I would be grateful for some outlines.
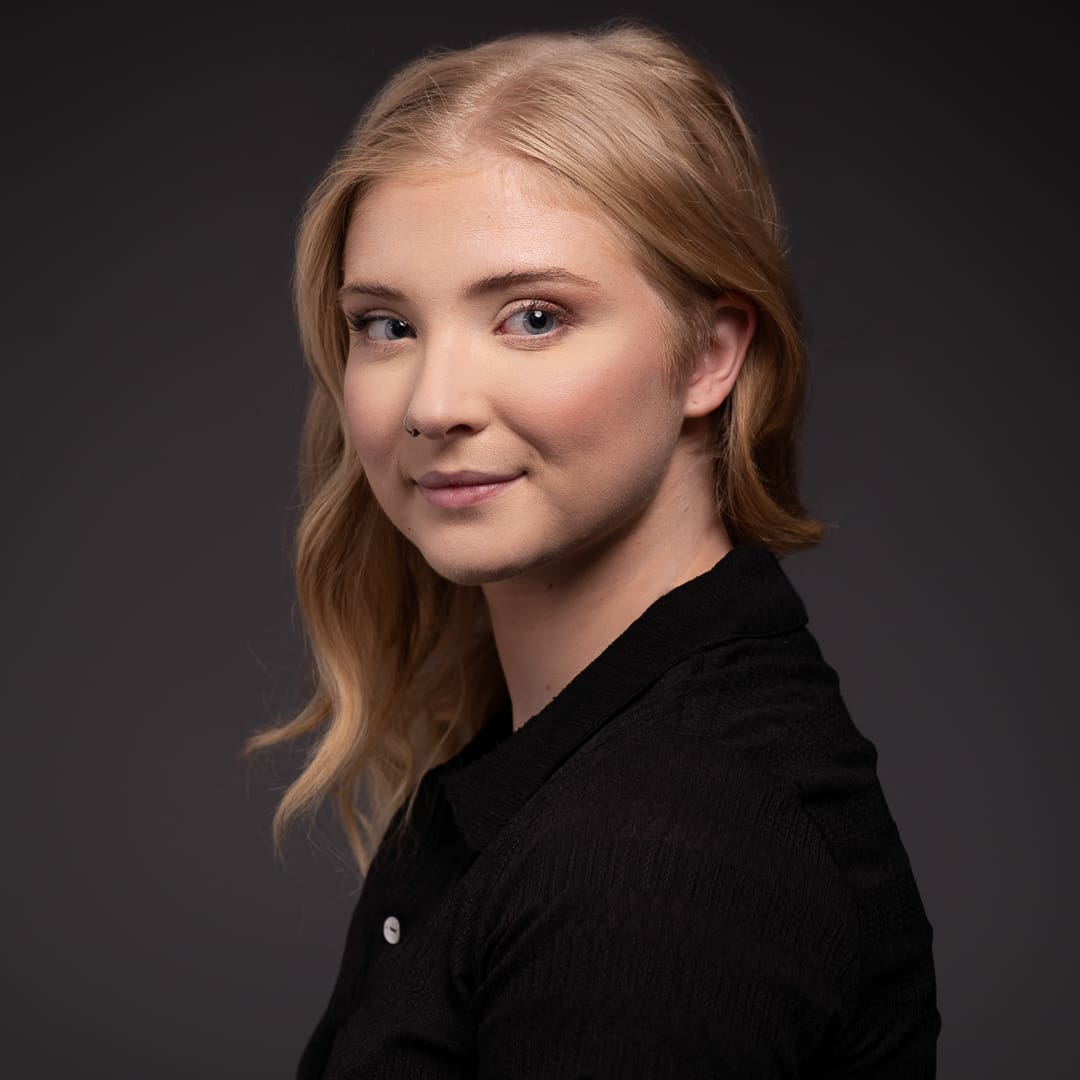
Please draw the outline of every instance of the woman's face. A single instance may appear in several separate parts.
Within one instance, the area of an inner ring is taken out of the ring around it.
[[[457,169],[408,173],[376,184],[358,206],[347,231],[341,304],[351,329],[344,395],[349,433],[374,494],[387,515],[440,575],[462,584],[481,584],[594,556],[615,536],[626,537],[648,516],[663,510],[671,529],[679,529],[679,494],[669,474],[683,419],[683,400],[665,384],[665,349],[659,299],[609,225],[565,200],[536,170],[506,157],[486,154]],[[416,438],[402,426],[406,415]]]

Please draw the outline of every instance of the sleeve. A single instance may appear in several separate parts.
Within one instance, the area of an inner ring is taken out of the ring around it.
[[[563,813],[555,806],[542,834],[512,842],[475,919],[475,1019],[480,1077],[489,1078],[714,1078],[762,1080],[800,1076],[800,1062],[813,1058],[830,1023],[845,1009],[857,965],[857,912],[854,899],[796,800],[744,785],[702,799],[632,796],[606,813]]]

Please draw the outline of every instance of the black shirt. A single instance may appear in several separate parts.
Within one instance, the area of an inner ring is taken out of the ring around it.
[[[332,997],[302,1056],[297,1078],[662,1078],[933,1078],[939,1028],[930,928],[904,848],[876,777],[876,749],[854,728],[831,669],[807,628],[805,607],[772,552],[739,544],[706,573],[662,596],[554,699],[515,733],[505,705],[457,756],[427,773],[421,782],[414,827],[400,844],[380,844],[358,897]]]

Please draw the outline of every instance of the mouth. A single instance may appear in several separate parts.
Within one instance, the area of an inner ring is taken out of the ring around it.
[[[525,472],[502,474],[490,474],[468,471],[449,473],[428,472],[416,479],[415,484],[420,492],[432,505],[449,508],[470,506],[497,496],[513,486],[525,476]]]

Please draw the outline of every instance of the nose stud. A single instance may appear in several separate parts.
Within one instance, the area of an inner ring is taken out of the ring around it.
[[[414,429],[409,426],[408,414],[407,413],[403,419],[403,426],[405,431],[412,437],[418,437],[420,433],[419,429]]]

